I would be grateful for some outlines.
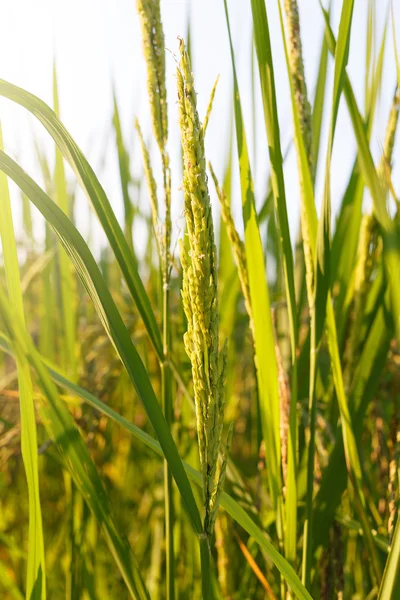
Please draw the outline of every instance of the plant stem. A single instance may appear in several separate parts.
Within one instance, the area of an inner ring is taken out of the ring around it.
[[[168,361],[169,355],[170,326],[169,321],[169,287],[171,220],[170,211],[170,175],[166,151],[164,150],[162,157],[163,165],[163,175],[165,198],[165,219],[162,264],[163,302],[163,348],[164,360],[161,365],[162,383],[162,407],[167,423],[171,429],[172,417],[172,400],[171,373]],[[172,477],[167,461],[164,461],[164,484],[166,543],[166,600],[175,600],[175,570],[173,532],[174,519]]]
[[[172,600],[175,598],[175,578],[174,574],[175,570],[173,535],[173,526],[174,520],[173,501],[172,476],[166,460],[164,460],[164,487],[165,509],[166,556],[166,595],[167,599]],[[162,378],[162,408],[168,424],[170,425],[171,421],[171,383],[169,367],[166,362],[161,366]]]
[[[210,550],[208,537],[206,533],[202,533],[199,537],[200,547],[201,568],[202,588],[202,596],[203,600],[213,600],[214,597],[211,580],[210,555]]]

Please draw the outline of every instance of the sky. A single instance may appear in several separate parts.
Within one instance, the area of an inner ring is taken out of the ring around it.
[[[147,140],[151,140],[151,126],[146,87],[146,68],[142,54],[140,29],[134,0],[0,0],[2,31],[0,38],[0,77],[24,88],[52,105],[52,69],[55,60],[58,77],[61,119],[93,166],[118,216],[122,219],[122,197],[119,184],[117,156],[112,126],[112,90],[114,86],[120,110],[125,141],[131,151],[134,174],[140,176],[141,164],[134,127],[135,116],[139,118]],[[175,70],[179,36],[185,38],[189,18],[191,23],[194,74],[200,115],[204,115],[213,83],[219,73],[220,78],[213,111],[207,132],[206,153],[221,177],[226,159],[232,114],[232,73],[223,0],[161,0],[162,18],[165,32],[170,133],[169,146],[173,171],[174,221],[177,225],[175,236],[179,235],[179,220],[182,214],[179,137],[177,117]],[[265,129],[257,77],[256,134],[254,144],[251,96],[251,0],[228,0],[238,73],[258,205],[263,201],[269,167]],[[0,112],[5,148],[39,184],[43,184],[34,149],[34,136],[53,162],[54,144],[41,125],[22,108],[1,97]],[[292,124],[289,89],[276,0],[266,0],[271,33],[281,133],[282,149],[290,142]],[[332,200],[334,211],[339,204],[355,155],[355,142],[345,104],[341,102],[332,163]],[[309,96],[313,97],[323,29],[319,0],[299,0],[304,56]],[[363,111],[367,0],[355,0],[350,56],[348,70],[360,107]],[[396,80],[392,33],[389,26],[382,92],[372,139],[372,148],[377,158],[383,142],[385,127]],[[299,197],[295,151],[289,154],[285,167],[285,178],[290,225],[294,239],[299,217]],[[78,192],[76,216],[79,229],[87,235],[89,224],[88,203],[82,192]],[[389,0],[376,0],[377,38],[379,46]],[[234,177],[234,210],[240,230],[240,200],[236,167]],[[342,0],[332,0],[334,30],[337,31]],[[400,47],[400,0],[393,0],[398,42]],[[98,248],[105,244],[99,225],[95,225],[92,242]],[[18,221],[20,204],[15,186],[11,185],[13,208]],[[321,173],[317,181],[316,202],[321,203]],[[332,78],[331,68],[326,108],[329,115]],[[398,163],[392,177],[399,190],[400,176]],[[41,218],[35,217],[35,224],[40,236],[43,226]],[[321,147],[324,153],[327,143],[326,122]],[[74,175],[67,171],[70,183],[74,184]],[[136,233],[139,245],[141,233],[139,229]],[[144,194],[141,202],[148,202]]]

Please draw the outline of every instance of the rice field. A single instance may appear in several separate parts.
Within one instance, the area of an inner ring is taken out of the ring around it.
[[[309,82],[304,64],[301,0],[252,0],[251,112],[237,68],[237,48],[231,32],[230,0],[222,0],[230,57],[226,67],[233,86],[225,105],[232,115],[230,134],[212,154],[223,156],[223,169],[213,168],[206,139],[217,121],[218,73],[212,90],[198,90],[192,54],[190,20],[170,55],[164,34],[163,15],[171,8],[166,0],[136,0],[146,74],[151,133],[134,117],[128,130],[121,119],[118,94],[113,89],[112,144],[118,166],[123,212],[100,183],[107,174],[90,163],[61,120],[57,62],[53,71],[53,105],[1,78],[0,96],[31,115],[51,140],[51,157],[34,136],[31,149],[39,176],[33,179],[0,140],[0,597],[5,600],[219,599],[386,600],[400,598],[399,460],[400,456],[400,262],[399,144],[396,138],[400,106],[399,13],[397,0],[384,7],[384,29],[377,26],[383,7],[378,0],[364,0],[364,22],[355,19],[355,0],[319,4],[323,25],[318,43],[316,81]],[[355,91],[348,68],[355,28],[365,27],[364,96]],[[343,192],[338,195],[334,165],[335,140],[350,136],[356,148]],[[271,32],[280,31],[286,68],[277,70]],[[284,103],[290,108],[289,143],[280,128]],[[293,187],[300,201],[298,227],[292,229]],[[296,160],[295,180],[288,181],[286,162],[291,155]],[[287,78],[289,97],[279,97],[277,79]],[[167,62],[175,64],[174,93],[171,97]],[[376,128],[377,114],[388,104],[383,131]],[[262,195],[254,181],[262,165],[265,175]],[[258,154],[255,136],[265,136],[267,152]],[[199,92],[210,95],[205,112],[197,105]],[[100,245],[91,232],[95,220],[105,242]],[[339,114],[345,111],[349,122],[346,132]],[[388,57],[393,68],[384,79]],[[82,215],[89,208],[89,228]],[[128,141],[135,138],[135,157]]]

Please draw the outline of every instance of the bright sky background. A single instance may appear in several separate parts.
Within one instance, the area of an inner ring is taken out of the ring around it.
[[[140,162],[133,124],[135,115],[140,118],[147,140],[151,134],[146,85],[146,72],[141,50],[141,39],[135,0],[0,0],[2,31],[0,38],[0,77],[28,90],[52,105],[52,65],[55,57],[58,72],[61,118],[94,167],[118,215],[123,216],[114,136],[111,125],[112,111],[112,81],[116,88],[126,143],[133,152],[135,173],[140,175]],[[178,49],[178,36],[186,37],[189,12],[192,29],[193,64],[200,114],[204,113],[215,77],[220,73],[220,82],[207,135],[207,156],[221,175],[226,157],[231,114],[231,67],[223,0],[160,0],[166,39],[170,122],[170,150],[173,168],[174,217],[181,215],[179,144],[173,53]],[[5,148],[38,182],[42,183],[33,145],[33,131],[53,161],[54,145],[47,133],[25,110],[4,99],[0,99],[0,116],[4,132]],[[250,77],[251,17],[250,0],[228,0],[247,132],[253,149]],[[287,145],[292,128],[289,91],[277,9],[277,0],[267,0],[267,8],[271,31],[281,130],[282,148]],[[318,0],[299,0],[307,82],[312,99],[323,30],[323,24]],[[334,208],[338,205],[355,155],[355,142],[345,104],[342,100],[333,157],[332,194]],[[348,71],[362,110],[363,102],[367,0],[356,0]],[[378,110],[372,146],[376,157],[382,144],[389,109],[396,80],[391,27],[389,26],[384,74],[383,91]],[[257,158],[252,157],[258,204],[263,200],[269,161],[260,97],[257,104]],[[298,184],[295,153],[291,152],[285,168],[285,175],[291,227],[294,234],[298,221]],[[78,225],[83,233],[88,229],[88,202],[80,193],[77,204]],[[376,0],[377,26],[377,46],[379,46],[388,5],[388,0]],[[336,33],[341,4],[341,0],[333,0],[333,22]],[[398,35],[400,24],[400,0],[394,0]],[[393,179],[398,191],[400,182],[399,164],[396,164]],[[19,205],[17,191],[11,186],[16,218]],[[96,246],[103,242],[99,226],[95,231]],[[321,197],[321,180],[319,176],[317,203]],[[42,219],[36,218],[35,224],[42,231]],[[240,215],[238,192],[235,214]],[[327,127],[321,147],[325,152]],[[329,91],[326,114],[331,105]],[[68,171],[72,184],[73,175]]]

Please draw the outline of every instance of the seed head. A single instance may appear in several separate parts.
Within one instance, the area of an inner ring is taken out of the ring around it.
[[[199,119],[193,77],[187,52],[181,39],[180,44],[180,62],[177,71],[177,81],[180,129],[183,154],[183,183],[185,212],[189,245],[189,252],[180,242],[180,250],[183,273],[182,300],[188,324],[187,332],[184,337],[185,349],[191,361],[200,457],[202,470],[205,513],[204,529],[208,536],[212,534],[225,474],[228,448],[232,433],[228,435],[228,444],[223,449],[222,436],[224,409],[224,385],[226,366],[226,344],[223,351],[219,353],[219,330],[216,251],[210,199],[208,188],[204,147],[204,130]]]
[[[137,0],[137,7],[140,19],[143,39],[143,52],[147,64],[148,84],[148,89],[154,133],[161,153],[165,150],[168,134],[167,101],[165,81],[165,48],[164,35],[161,21],[160,6],[160,0]]]
[[[308,99],[303,60],[301,36],[300,35],[300,21],[297,0],[284,0],[284,6],[287,19],[289,54],[289,61],[296,102],[299,113],[300,121],[300,125],[311,170],[313,169],[312,160],[312,127],[311,108]]]

